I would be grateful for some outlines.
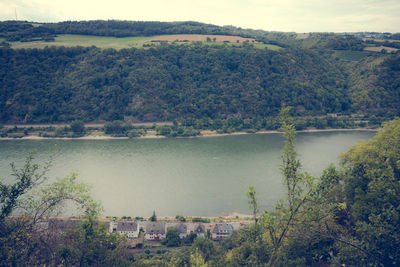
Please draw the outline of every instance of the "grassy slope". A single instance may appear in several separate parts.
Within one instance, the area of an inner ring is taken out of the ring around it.
[[[60,35],[56,37],[54,42],[34,41],[36,42],[11,42],[12,48],[18,49],[19,48],[43,48],[47,46],[63,46],[67,47],[76,46],[95,46],[101,48],[112,48],[119,49],[135,47],[139,48],[143,46],[143,44],[159,44],[150,41],[155,39],[159,36],[143,37],[128,37],[120,38],[99,36],[81,35],[72,35],[66,34],[64,35]],[[257,48],[264,49],[265,47],[271,50],[278,50],[282,48],[276,45],[266,44],[253,44]],[[215,44],[223,44],[222,42],[212,43]],[[230,45],[235,45],[235,43],[227,43]]]
[[[384,49],[388,52],[396,52],[398,49],[390,47],[382,46],[378,46],[376,47],[367,47],[363,50],[375,52],[381,52],[382,49]]]
[[[279,50],[284,48],[281,47],[276,45],[268,44],[255,44],[253,45],[257,48],[265,48],[265,47],[271,50],[275,50],[273,51]]]
[[[80,35],[69,35],[60,35],[56,37],[54,42],[45,42],[41,41],[29,42],[11,42],[13,48],[43,48],[46,46],[64,46],[68,47],[75,46],[90,46],[94,45],[100,48],[113,48],[118,49],[136,47],[141,47],[145,42],[149,42],[153,37],[127,37],[123,38],[107,37],[100,36]]]

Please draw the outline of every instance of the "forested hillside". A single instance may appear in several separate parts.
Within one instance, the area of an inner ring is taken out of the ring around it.
[[[283,103],[295,107],[292,116],[323,116],[330,113],[372,115],[390,118],[399,114],[400,92],[399,53],[376,53],[361,51],[366,45],[359,37],[328,34],[313,34],[305,39],[297,40],[290,34],[247,30],[231,27],[222,27],[192,22],[173,23],[112,21],[89,21],[85,22],[67,22],[36,25],[22,22],[0,22],[0,35],[7,40],[14,38],[21,40],[44,39],[67,33],[114,36],[131,36],[178,33],[234,34],[251,37],[265,43],[279,43],[284,49],[273,51],[248,43],[227,44],[211,42],[159,43],[140,48],[120,49],[101,49],[94,47],[55,47],[51,46],[41,49],[11,49],[6,41],[0,51],[0,122],[6,123],[68,122],[80,119],[87,122],[130,119],[139,122],[167,121],[189,119],[225,119],[231,117],[250,119],[276,116]]]
[[[233,115],[247,117],[276,115],[283,102],[300,108],[306,112],[317,115],[329,112],[346,112],[351,110],[351,99],[347,96],[345,88],[345,78],[343,72],[326,59],[310,51],[289,49],[282,53],[245,47],[240,48],[197,45],[182,46],[176,45],[165,45],[150,49],[107,50],[76,48],[52,48],[41,50],[21,50],[1,49],[1,72],[2,117],[3,121],[66,121],[76,118],[92,121],[99,120],[122,119],[124,115],[130,115],[141,121],[159,121],[190,117],[197,118],[215,118]]]

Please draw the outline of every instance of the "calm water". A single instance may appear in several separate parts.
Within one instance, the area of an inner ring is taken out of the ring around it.
[[[55,160],[50,173],[51,177],[63,177],[74,171],[78,171],[80,180],[93,185],[93,197],[102,201],[104,208],[104,215],[127,216],[150,216],[154,209],[159,216],[182,214],[187,215],[217,216],[234,212],[249,213],[247,201],[245,193],[249,185],[254,185],[259,195],[259,202],[263,208],[271,208],[277,200],[284,196],[282,180],[279,170],[279,156],[283,147],[282,135],[276,134],[182,139],[167,139],[86,141],[80,140],[47,140],[43,141],[29,140],[0,141],[0,177],[9,181],[12,180],[9,163],[21,164],[30,151],[37,151],[36,159],[40,163],[47,159],[52,152],[56,152]],[[335,133],[306,133],[297,135],[297,146],[304,170],[314,175],[320,175],[323,169],[330,163],[337,163],[340,154],[359,141],[371,138],[375,134],[370,132],[337,132]]]

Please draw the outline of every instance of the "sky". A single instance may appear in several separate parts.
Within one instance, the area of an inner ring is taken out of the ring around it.
[[[355,32],[364,31],[387,32],[400,32],[400,0],[146,0],[110,0],[106,1],[100,0],[0,0],[0,20],[25,20],[39,22],[54,22],[70,20],[80,20],[109,19],[143,21],[195,21],[223,26],[228,25],[245,28],[260,29],[270,31],[299,32]]]

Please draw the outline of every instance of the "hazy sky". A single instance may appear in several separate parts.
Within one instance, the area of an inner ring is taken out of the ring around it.
[[[16,15],[19,20],[25,20],[43,22],[52,22],[70,20],[117,19],[121,20],[162,21],[184,21],[189,20],[220,25],[230,25],[247,28],[282,31],[311,32],[319,31],[332,32],[374,31],[383,32],[400,32],[400,0],[146,0],[110,0],[106,1],[98,0],[0,0],[0,20],[10,20],[15,19]]]

